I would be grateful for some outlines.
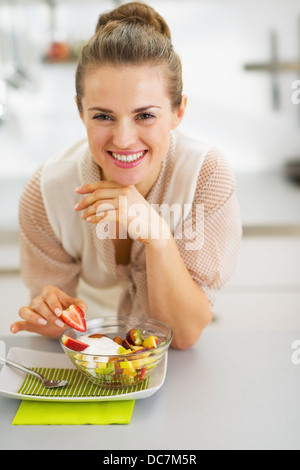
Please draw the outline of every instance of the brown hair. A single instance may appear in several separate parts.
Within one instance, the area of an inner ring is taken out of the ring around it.
[[[182,73],[181,60],[173,48],[171,41],[171,34],[168,26],[164,19],[151,7],[141,2],[133,2],[123,5],[107,13],[100,15],[95,33],[83,48],[79,60],[76,73],[76,88],[78,108],[82,113],[82,99],[84,92],[84,80],[86,71],[93,69],[101,65],[141,65],[146,63],[156,65],[163,65],[168,87],[169,96],[174,109],[180,106],[182,98]]]

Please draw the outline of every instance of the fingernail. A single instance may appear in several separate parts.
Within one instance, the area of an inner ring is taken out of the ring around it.
[[[74,207],[74,210],[77,210],[79,206],[79,203],[76,203]]]
[[[56,316],[57,314],[58,317],[61,316],[62,313],[60,309],[59,308],[55,308],[54,312]]]
[[[42,325],[46,325],[47,323],[47,321],[43,318],[39,318],[38,321],[39,324]]]
[[[65,326],[65,325],[61,320],[57,319],[55,322],[56,325],[61,328]]]
[[[80,192],[81,188],[83,187],[79,186],[75,188],[75,192]]]
[[[17,334],[17,330],[18,331],[16,327],[12,326],[11,328],[11,332],[15,334],[16,332]]]

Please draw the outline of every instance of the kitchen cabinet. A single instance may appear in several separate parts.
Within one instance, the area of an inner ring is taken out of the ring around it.
[[[299,286],[300,291],[300,237],[294,236],[270,236],[264,237],[258,235],[254,237],[245,235],[242,240],[239,258],[236,269],[228,285],[232,288],[248,289],[263,288],[270,290],[271,287],[276,288],[289,288]]]
[[[277,330],[284,329],[294,330],[300,328],[300,237],[243,237],[239,260],[235,271],[231,279],[218,296],[214,310],[215,316],[214,327],[234,329],[273,329]]]
[[[299,329],[300,323],[300,188],[287,181],[279,172],[275,173],[237,176],[237,191],[240,203],[244,230],[239,259],[233,276],[218,296],[214,311],[216,320],[212,324],[215,328],[246,329]]]

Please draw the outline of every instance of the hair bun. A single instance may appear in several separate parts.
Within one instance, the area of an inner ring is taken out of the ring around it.
[[[96,28],[96,32],[98,32],[102,29],[106,28],[110,29],[110,27],[113,29],[121,24],[141,25],[144,26],[151,27],[171,40],[171,35],[169,27],[165,21],[152,7],[140,2],[130,2],[132,3],[125,4],[107,13],[100,15]]]

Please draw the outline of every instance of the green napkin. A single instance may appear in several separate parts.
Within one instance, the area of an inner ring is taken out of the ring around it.
[[[130,422],[135,400],[95,402],[51,402],[31,401],[23,400],[12,423],[14,425],[73,425],[92,424],[97,425],[120,424],[127,424]]]
[[[66,425],[73,424],[77,425],[84,424],[129,424],[134,406],[134,400],[130,399],[128,400],[71,402],[43,401],[23,400],[12,423],[14,425],[26,425],[61,424]],[[61,397],[96,397],[118,395],[122,395],[145,389],[147,388],[149,379],[147,379],[140,384],[132,385],[119,389],[111,389],[98,386],[89,381],[81,372],[75,369],[32,368],[50,379],[63,379],[68,380],[68,385],[62,388],[48,389],[43,386],[40,380],[30,375],[26,375],[23,383],[18,392],[23,395],[35,397],[38,396]]]

